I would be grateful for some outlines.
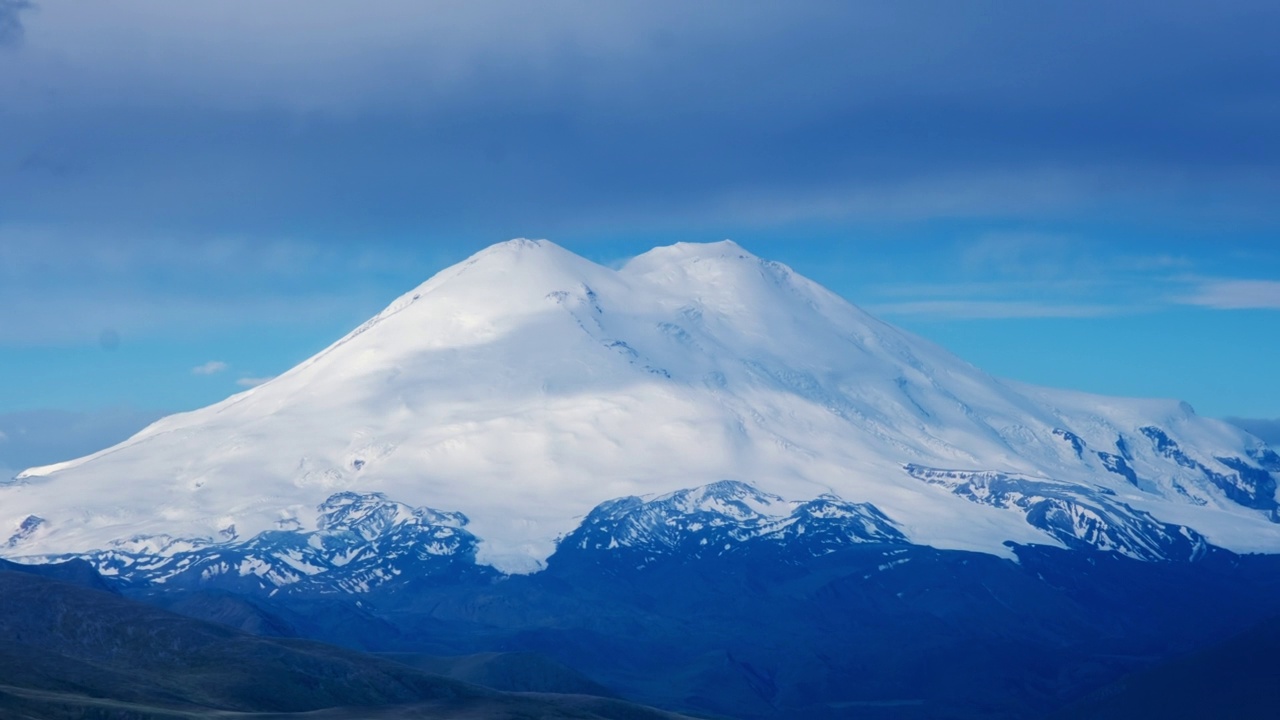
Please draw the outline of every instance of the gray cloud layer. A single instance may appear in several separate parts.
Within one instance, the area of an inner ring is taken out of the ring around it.
[[[25,10],[31,9],[32,4],[27,0],[0,0],[0,46],[15,44],[21,40],[24,32],[21,14]]]
[[[187,3],[123,0],[110,3],[47,4],[29,18],[26,46],[0,64],[0,96],[6,96],[7,132],[0,142],[0,191],[11,217],[36,224],[74,218],[127,225],[393,231],[408,228],[484,229],[499,235],[675,218],[684,225],[753,216],[765,221],[815,217],[1006,215],[1157,205],[1181,211],[1228,202],[1272,217],[1280,156],[1275,82],[1280,62],[1271,50],[1280,10],[1274,3],[1095,3],[1051,4],[879,2],[843,3],[585,3],[251,2]]]

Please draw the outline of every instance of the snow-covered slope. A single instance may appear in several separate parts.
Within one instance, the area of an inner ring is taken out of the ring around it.
[[[1178,401],[1113,399],[998,381],[929,342],[887,325],[782,265],[757,258],[731,242],[657,248],[613,271],[543,241],[517,240],[490,247],[399,298],[379,315],[287,374],[207,408],[162,419],[125,442],[84,458],[27,471],[0,488],[0,555],[23,556],[100,550],[131,538],[164,537],[231,546],[270,530],[317,531],[317,507],[339,493],[380,493],[396,502],[466,514],[481,561],[512,572],[534,569],[601,503],[622,497],[662,495],[727,479],[752,484],[754,491],[802,502],[830,494],[853,509],[863,505],[913,543],[1007,554],[1004,542],[1085,545],[1151,558],[1187,555],[1202,540],[1238,551],[1280,552],[1275,493],[1280,458],[1244,431],[1197,415]],[[1177,550],[1155,551],[1164,536],[1186,540]]]

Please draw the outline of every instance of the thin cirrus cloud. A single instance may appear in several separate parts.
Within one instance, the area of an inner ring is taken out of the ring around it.
[[[221,361],[213,360],[192,368],[191,373],[197,375],[214,375],[226,371],[230,367],[228,363]]]
[[[1222,310],[1267,309],[1272,310],[1280,310],[1280,281],[1259,280],[1226,279],[1202,282],[1192,293],[1178,298],[1177,301],[1182,304]]]
[[[1142,278],[1129,283],[1140,292],[1116,297],[1107,303],[1079,303],[1065,299],[1057,301],[1036,301],[1012,299],[988,299],[946,298],[867,304],[867,310],[888,316],[912,316],[925,318],[956,319],[1095,318],[1156,311],[1181,306],[1192,306],[1224,311],[1239,310],[1280,310],[1280,281],[1231,279],[1202,281],[1192,290],[1184,294],[1161,298],[1156,295],[1161,288],[1167,289],[1179,281],[1165,278]],[[1113,278],[1107,286],[1113,293],[1125,283]],[[928,293],[929,288],[916,287],[916,292]]]

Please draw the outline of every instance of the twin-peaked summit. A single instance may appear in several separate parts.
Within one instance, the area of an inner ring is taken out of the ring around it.
[[[491,247],[429,279],[343,339],[270,382],[202,410],[166,417],[122,444],[81,459],[27,471],[0,489],[0,543],[11,556],[98,550],[136,535],[234,543],[272,529],[313,532],[317,506],[339,492],[376,493],[412,506],[466,514],[482,560],[509,571],[535,568],[597,505],[617,498],[667,494],[729,478],[801,504],[828,495],[885,522],[909,542],[1004,553],[1004,541],[1095,547],[1152,559],[1193,554],[1204,541],[1238,550],[1280,551],[1280,526],[1273,523],[1278,458],[1247,433],[1195,415],[1179,402],[1103,398],[998,381],[929,342],[887,325],[782,265],[757,258],[732,242],[657,247],[614,271],[544,241],[516,240]]]

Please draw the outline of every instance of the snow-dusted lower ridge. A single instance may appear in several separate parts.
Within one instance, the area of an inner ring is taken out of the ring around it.
[[[410,507],[380,494],[343,491],[328,498],[316,508],[316,530],[276,529],[243,540],[233,534],[220,542],[168,536],[136,536],[113,542],[105,549],[38,559],[60,561],[82,558],[123,587],[181,589],[212,587],[246,593],[366,593],[389,584],[485,575],[486,570],[475,563],[476,537],[464,528],[469,520],[460,513]],[[640,568],[659,558],[676,557],[690,559],[751,552],[767,545],[816,558],[855,543],[906,544],[906,538],[872,505],[848,503],[830,494],[807,502],[787,501],[740,482],[723,481],[648,499],[631,497],[609,500],[595,508],[575,531],[559,541],[556,557],[600,559],[602,555]]]
[[[926,482],[948,488],[957,495],[977,503],[1022,513],[1027,523],[1043,531],[1068,547],[1116,552],[1139,560],[1196,560],[1209,550],[1209,544],[1201,534],[1189,528],[1161,522],[1145,511],[1137,510],[1117,499],[1114,491],[1104,487],[1091,488],[1076,484],[1047,481],[989,471],[982,472],[945,470],[908,466],[907,471],[913,476]]]
[[[475,562],[477,538],[465,529],[469,519],[459,513],[411,507],[380,494],[343,491],[328,498],[316,508],[316,530],[275,529],[244,540],[232,532],[220,542],[168,536],[133,536],[101,550],[40,559],[53,560],[83,559],[124,587],[178,589],[211,587],[247,593],[368,593],[385,585],[493,576]],[[691,561],[733,555],[782,555],[797,560],[820,557],[855,544],[909,545],[897,524],[869,503],[852,503],[830,494],[807,501],[789,501],[741,482],[727,480],[658,496],[617,498],[600,503],[559,544],[550,562],[604,564],[639,569],[664,560]],[[1212,549],[1202,535],[1188,528],[1169,525],[1114,500],[1109,492],[988,472],[974,473],[907,466],[912,477],[948,488],[973,502],[1023,511],[1027,522],[1072,548],[1114,552],[1143,561],[1196,560]]]
[[[227,548],[273,530],[326,533],[314,509],[336,493],[379,493],[403,503],[465,513],[471,524],[429,524],[472,534],[478,561],[509,571],[535,570],[598,504],[615,498],[661,495],[730,478],[801,503],[832,494],[851,508],[873,508],[910,543],[1009,555],[1005,542],[1125,547],[1149,559],[1189,555],[1201,541],[1238,551],[1280,552],[1275,495],[1280,459],[1253,436],[1171,401],[1121,399],[1039,388],[995,379],[931,343],[887,325],[780,264],[757,258],[731,242],[656,248],[614,271],[543,241],[518,240],[494,246],[434,277],[322,352],[264,385],[200,410],[164,418],[125,442],[87,457],[27,471],[0,488],[0,554],[11,557],[100,552],[138,535]],[[947,483],[912,468],[954,474]],[[1094,531],[1100,521],[1126,530]]]
[[[648,500],[636,496],[607,501],[596,508],[559,544],[559,551],[577,554],[601,553],[624,556],[629,562],[642,566],[660,557],[673,556],[692,559],[753,550],[762,544],[784,545],[816,557],[849,544],[868,542],[904,544],[908,541],[891,520],[869,504],[850,503],[830,494],[805,502],[788,501],[740,482],[722,481],[702,487],[682,490]]]
[[[91,562],[101,573],[128,586],[211,587],[250,592],[336,592],[363,593],[387,583],[439,575],[465,573],[474,570],[476,538],[464,528],[468,521],[462,514],[408,506],[375,493],[340,492],[330,497],[317,508],[316,530],[285,529],[269,530],[243,541],[233,535],[218,543],[165,536],[137,536],[114,542],[106,549],[52,559],[61,560],[77,557]]]

